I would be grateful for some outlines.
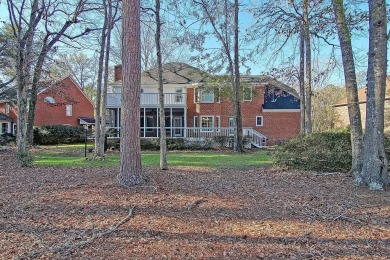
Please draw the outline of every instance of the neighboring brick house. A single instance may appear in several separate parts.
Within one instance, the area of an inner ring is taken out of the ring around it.
[[[349,120],[348,109],[347,98],[343,98],[335,104],[333,105],[334,109],[334,128],[345,128],[349,126]],[[385,108],[384,123],[385,132],[390,132],[390,75],[386,79],[386,85]],[[358,90],[358,98],[361,115],[363,129],[365,127],[366,115],[366,108],[367,88],[365,87]]]
[[[219,136],[233,136],[233,120],[232,103],[224,95],[218,96],[218,87],[208,87],[206,82],[210,75],[200,70],[183,63],[171,63],[163,65],[163,73],[166,119],[167,137],[200,138]],[[295,90],[267,76],[242,76],[241,80],[246,87],[243,92],[242,111],[242,122],[244,135],[250,136],[254,146],[272,145],[296,137],[300,131],[300,104],[298,95]],[[141,137],[159,137],[159,122],[158,113],[159,109],[158,94],[157,69],[152,69],[141,74]],[[121,80],[122,75],[121,66],[117,65],[115,69],[115,83],[111,84],[112,92],[107,95],[108,123],[111,127],[120,130]]]
[[[94,107],[92,102],[85,94],[74,80],[69,76],[68,76],[52,84],[46,82],[40,84],[35,111],[35,117],[34,126],[52,125],[70,125],[75,126],[85,124],[85,120],[93,119],[94,115]],[[0,98],[0,121],[2,125],[2,130],[8,129],[0,133],[16,133],[16,126],[18,113],[16,103],[16,96],[2,95]]]

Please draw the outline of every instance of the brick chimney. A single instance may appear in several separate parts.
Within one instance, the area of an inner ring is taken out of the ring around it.
[[[121,80],[122,80],[122,65],[116,65],[114,68],[114,80],[115,82]]]

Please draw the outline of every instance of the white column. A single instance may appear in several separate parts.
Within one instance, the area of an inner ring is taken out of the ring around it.
[[[160,108],[156,108],[158,109],[156,110],[157,112],[157,116],[156,114],[157,120],[157,126],[156,124],[157,127],[156,132],[156,136],[159,137],[159,129],[161,129],[159,126],[158,128],[159,124],[159,112]]]
[[[185,107],[184,110],[184,137],[187,137],[187,111]]]
[[[146,108],[143,108],[144,120],[144,126],[143,131],[144,129],[143,133],[144,131],[144,137],[146,137],[146,120],[147,122],[146,117]]]
[[[170,137],[174,136],[173,135],[173,124],[172,126],[173,122],[172,108],[170,108]]]
[[[11,122],[8,122],[8,126],[7,129],[8,127],[7,133],[12,133],[12,130],[11,126],[12,126]]]

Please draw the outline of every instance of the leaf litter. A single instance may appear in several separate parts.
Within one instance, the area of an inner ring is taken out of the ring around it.
[[[388,259],[390,252],[390,191],[375,192],[354,185],[351,177],[344,173],[325,175],[317,172],[285,171],[269,167],[240,170],[234,169],[203,169],[178,167],[163,171],[150,167],[144,169],[150,181],[146,186],[124,189],[117,184],[116,178],[119,168],[111,167],[68,168],[62,167],[41,167],[21,168],[16,165],[14,152],[9,151],[0,153],[0,259]]]

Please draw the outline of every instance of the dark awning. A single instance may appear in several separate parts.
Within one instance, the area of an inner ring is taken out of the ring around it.
[[[79,120],[81,125],[88,125],[95,124],[95,118],[93,117],[78,117]]]

